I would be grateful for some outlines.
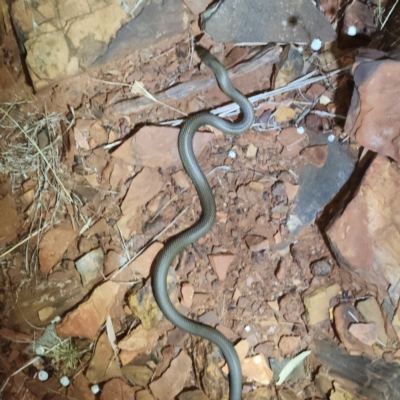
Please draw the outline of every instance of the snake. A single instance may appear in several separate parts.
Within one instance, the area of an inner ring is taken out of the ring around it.
[[[163,315],[175,326],[192,335],[204,338],[217,346],[223,354],[229,369],[229,400],[240,400],[242,392],[242,374],[240,360],[233,345],[222,333],[211,327],[187,318],[176,309],[169,297],[167,286],[167,278],[170,266],[175,258],[187,247],[209,232],[214,224],[216,213],[216,206],[213,193],[204,174],[195,157],[193,146],[193,139],[195,134],[201,126],[212,126],[227,134],[239,136],[251,127],[254,121],[254,109],[249,100],[232,85],[227,71],[214,55],[199,46],[196,50],[202,62],[212,70],[222,92],[239,105],[242,113],[242,119],[238,122],[230,122],[208,112],[202,112],[194,115],[185,122],[179,133],[178,140],[179,155],[185,170],[192,181],[199,198],[202,212],[195,224],[169,240],[161,251],[156,260],[152,279],[153,295]]]

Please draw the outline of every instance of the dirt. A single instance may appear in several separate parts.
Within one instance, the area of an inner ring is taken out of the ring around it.
[[[26,74],[12,30],[7,33],[1,44],[0,85],[0,203],[1,212],[0,245],[1,354],[0,371],[3,399],[107,399],[118,393],[119,398],[154,399],[207,399],[226,398],[228,382],[222,354],[208,343],[184,333],[165,320],[155,303],[150,284],[155,257],[168,239],[194,224],[201,212],[199,200],[179,161],[176,144],[178,129],[160,124],[230,103],[213,82],[202,91],[193,88],[185,97],[151,102],[137,112],[120,113],[114,105],[138,96],[132,88],[136,81],[157,98],[170,86],[213,79],[193,51],[192,38],[198,40],[230,67],[237,68],[234,83],[249,97],[278,87],[284,87],[300,75],[286,63],[285,74],[279,74],[277,59],[287,57],[289,50],[277,45],[271,51],[270,63],[240,69],[242,64],[264,55],[267,48],[216,43],[199,32],[197,14],[191,22],[189,34],[176,35],[146,50],[139,50],[35,93]],[[244,398],[310,399],[315,398],[345,399],[352,390],[341,381],[339,389],[313,354],[299,364],[283,387],[277,384],[283,366],[315,347],[317,338],[342,343],[350,355],[398,360],[397,333],[400,325],[395,297],[381,284],[377,288],[372,272],[367,277],[354,271],[358,261],[372,258],[373,245],[363,254],[339,254],[335,242],[347,241],[343,235],[336,239],[320,220],[327,214],[321,209],[315,221],[294,234],[289,224],[301,182],[299,177],[306,164],[322,169],[328,157],[330,137],[343,144],[355,160],[361,153],[358,137],[344,132],[343,104],[350,104],[352,75],[347,72],[327,79],[322,73],[319,82],[287,90],[255,103],[256,125],[240,137],[227,136],[206,127],[195,142],[195,152],[213,190],[218,214],[211,231],[181,253],[173,263],[167,287],[174,303],[182,314],[217,328],[235,344],[242,361]],[[328,44],[318,59],[309,47],[291,46],[303,58],[301,74],[326,68],[325,73],[353,64],[353,49],[342,51]],[[320,1],[330,22],[340,18],[340,11],[332,1]],[[376,160],[392,172],[384,182],[388,187],[399,171],[382,156]],[[366,6],[360,8],[372,35],[371,16]],[[343,213],[345,219],[336,221],[347,233],[348,223],[358,224]],[[397,151],[396,143],[384,147],[384,156]],[[352,21],[357,10],[348,9],[346,25]],[[385,284],[397,275],[388,266]],[[380,195],[394,198],[394,191],[382,189]],[[340,209],[337,195],[328,205]],[[366,199],[380,205],[377,193]],[[60,385],[61,377],[68,376],[69,386]],[[191,9],[199,8],[196,2],[185,1]],[[391,308],[385,307],[385,297],[392,299]],[[381,97],[377,113],[386,108]],[[377,248],[375,260],[384,259]],[[42,381],[44,371],[50,376]]]

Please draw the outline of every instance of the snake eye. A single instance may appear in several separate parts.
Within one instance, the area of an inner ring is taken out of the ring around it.
[[[289,17],[288,20],[289,25],[294,26],[296,26],[298,22],[298,17],[294,15],[293,15]]]

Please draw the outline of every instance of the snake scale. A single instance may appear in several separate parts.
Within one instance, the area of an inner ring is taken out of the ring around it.
[[[213,72],[222,91],[233,101],[239,105],[243,115],[242,121],[235,123],[229,122],[209,113],[199,113],[188,119],[180,131],[178,142],[180,157],[187,173],[191,179],[199,196],[202,212],[200,218],[193,226],[182,232],[167,243],[157,258],[152,281],[154,297],[165,317],[182,330],[194,335],[207,339],[218,346],[225,358],[229,368],[229,400],[240,400],[242,391],[242,378],[241,365],[237,354],[231,342],[217,330],[189,319],[178,312],[170,300],[167,288],[167,275],[174,258],[188,246],[210,231],[214,223],[216,212],[215,200],[211,189],[195,157],[193,147],[193,139],[196,132],[201,126],[210,125],[227,134],[240,135],[252,126],[254,119],[254,110],[247,98],[234,88],[230,81],[227,71],[218,60],[203,48],[198,48],[197,51],[203,63],[207,65]]]

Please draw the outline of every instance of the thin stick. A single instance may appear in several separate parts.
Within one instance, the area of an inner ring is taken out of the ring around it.
[[[105,280],[111,280],[113,279],[127,267],[146,250],[163,234],[185,213],[188,210],[189,206],[188,206],[176,216],[171,222],[168,226],[167,226],[148,243],[133,257],[118,270],[112,275]]]
[[[396,0],[396,2],[391,9],[386,18],[381,27],[381,29],[383,29],[393,12],[395,8],[399,2],[399,0]]]
[[[44,225],[42,228],[31,234],[29,236],[18,243],[4,253],[0,255],[0,259],[4,257],[20,246],[25,243],[45,229],[47,225]]]
[[[264,92],[254,96],[249,97],[248,100],[253,104],[279,94],[282,94],[299,88],[305,86],[324,80],[333,76],[344,72],[350,69],[351,65],[343,68],[332,71],[328,74],[316,77],[312,77],[318,71],[314,71],[290,83],[284,87],[270,91]],[[235,103],[231,103],[224,106],[215,109],[210,111],[211,114],[217,115],[222,118],[239,114],[240,110],[239,106]],[[162,122],[159,124],[161,125],[179,126],[184,120],[183,118],[178,120],[174,120]]]

